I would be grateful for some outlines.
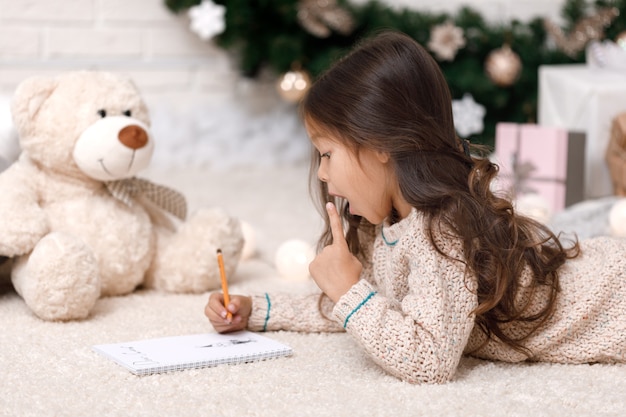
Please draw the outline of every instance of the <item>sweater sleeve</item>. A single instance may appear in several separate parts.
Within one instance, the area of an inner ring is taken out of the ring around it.
[[[342,296],[333,310],[334,316],[363,347],[373,360],[389,373],[411,383],[444,383],[453,377],[474,324],[474,316],[471,312],[476,307],[476,295],[467,288],[463,264],[444,257],[432,250],[425,251],[413,249],[400,259],[392,259],[380,268],[374,268],[374,278],[383,292],[387,291],[384,282],[405,282],[407,287],[401,297],[391,297],[377,291],[370,281],[361,280]]]
[[[332,310],[334,305],[330,299],[320,293],[314,293],[305,295],[282,293],[266,293],[252,296],[252,312],[248,322],[248,329],[255,331],[273,331],[282,330],[302,332],[337,332],[344,330],[332,316]]]

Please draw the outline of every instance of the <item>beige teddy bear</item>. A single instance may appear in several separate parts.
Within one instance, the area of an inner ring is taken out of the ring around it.
[[[240,222],[218,209],[198,210],[189,220],[181,220],[163,211],[161,206],[183,219],[187,216],[185,202],[179,193],[136,178],[136,174],[150,163],[154,145],[147,108],[138,90],[130,79],[109,72],[80,71],[63,73],[55,78],[33,77],[22,82],[16,90],[12,104],[12,112],[22,151],[19,159],[0,175],[0,255],[12,258],[11,280],[16,290],[35,314],[44,320],[68,320],[85,318],[89,315],[99,297],[127,294],[140,286],[173,292],[202,292],[218,288],[220,281],[216,255],[217,248],[223,251],[226,272],[232,275],[240,258],[243,242]]]

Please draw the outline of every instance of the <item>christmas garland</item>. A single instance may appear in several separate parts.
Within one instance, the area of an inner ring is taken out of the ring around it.
[[[220,47],[237,52],[241,69],[246,76],[255,77],[265,66],[282,75],[279,81],[279,90],[286,100],[296,101],[309,83],[309,74],[313,79],[350,48],[356,41],[374,31],[387,28],[405,32],[430,50],[439,63],[449,84],[454,99],[455,123],[459,135],[479,143],[493,145],[496,123],[503,121],[525,123],[537,121],[538,67],[543,65],[585,62],[585,48],[592,42],[607,39],[620,46],[620,53],[626,54],[626,0],[600,0],[593,2],[582,0],[567,0],[562,9],[563,26],[558,26],[547,19],[535,18],[526,23],[514,20],[506,24],[489,24],[477,11],[465,6],[454,15],[446,13],[428,13],[406,8],[400,9],[388,7],[375,0],[357,7],[344,0],[165,0],[166,6],[174,13],[188,12],[191,22],[191,29],[204,39],[213,39]]]

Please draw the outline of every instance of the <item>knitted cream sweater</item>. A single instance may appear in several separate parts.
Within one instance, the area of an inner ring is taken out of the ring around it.
[[[472,311],[477,305],[475,275],[465,275],[465,265],[443,256],[434,249],[425,232],[423,217],[414,209],[409,216],[397,224],[380,227],[374,245],[371,264],[365,265],[361,280],[342,296],[336,305],[318,293],[305,296],[286,294],[267,294],[253,296],[253,310],[248,327],[252,330],[284,330],[310,332],[341,331],[345,329],[381,367],[391,374],[412,383],[439,383],[451,380],[464,351],[481,358],[513,362],[525,360],[570,363],[601,362],[626,362],[626,241],[607,238],[598,238],[582,242],[582,255],[566,264],[560,271],[561,288],[554,315],[523,344],[533,353],[530,359],[496,340],[491,340],[479,350],[475,350],[485,338],[475,325]],[[454,258],[463,259],[459,239],[444,239],[440,233],[435,237],[439,246]],[[515,323],[504,330],[511,336],[522,334],[524,324]],[[536,292],[530,301],[533,308],[541,308],[542,292]],[[528,301],[531,293],[523,291],[517,296],[520,302]],[[528,280],[529,274],[528,270],[520,277],[522,284]]]

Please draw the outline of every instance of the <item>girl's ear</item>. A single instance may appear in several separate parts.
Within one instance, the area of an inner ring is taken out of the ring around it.
[[[379,161],[384,164],[388,162],[390,159],[390,155],[388,152],[376,151],[376,156]]]

